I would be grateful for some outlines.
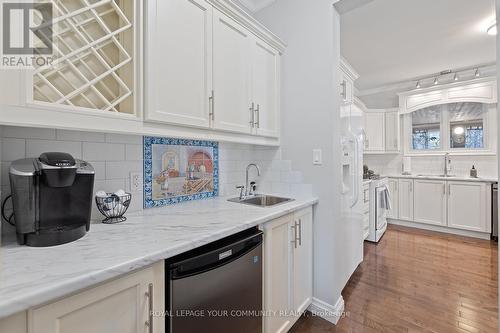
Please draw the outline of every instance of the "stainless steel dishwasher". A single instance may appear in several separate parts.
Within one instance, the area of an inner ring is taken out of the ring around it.
[[[170,333],[192,333],[196,332],[217,333],[262,333],[262,233],[256,227],[199,248],[166,261],[166,330]]]

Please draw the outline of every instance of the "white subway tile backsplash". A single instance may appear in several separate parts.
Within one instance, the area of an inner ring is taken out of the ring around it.
[[[26,142],[26,157],[30,158],[33,157],[37,157],[44,152],[65,152],[71,154],[75,158],[82,158],[82,144],[79,142],[61,141],[49,140],[45,140],[27,139]]]
[[[284,171],[286,172],[281,172],[281,182],[287,183],[296,184],[302,183],[302,175],[300,172],[294,171]]]
[[[125,144],[97,143],[90,143],[84,142],[83,145],[83,160],[106,161],[120,161],[125,160]]]
[[[9,162],[26,157],[26,140],[22,139],[10,138],[2,138],[2,162]]]
[[[107,192],[113,192],[119,189],[130,191],[130,172],[136,172],[143,175],[143,149],[141,136],[124,135],[62,130],[17,128],[0,127],[0,133],[3,129],[4,136],[0,136],[0,181],[1,197],[10,193],[8,178],[8,168],[11,161],[21,158],[38,156],[43,151],[65,151],[92,164],[95,170],[95,178],[94,191],[103,190]],[[292,171],[291,161],[279,161],[280,152],[279,148],[227,143],[219,143],[219,192],[221,196],[237,196],[239,192],[236,186],[245,184],[245,171],[248,163],[256,163],[260,166],[261,174],[259,178],[253,168],[250,172],[250,181],[257,181],[257,191],[261,193],[277,192],[286,193],[293,189],[304,191],[310,189],[308,185],[301,186],[302,176],[299,172]],[[143,203],[143,191],[134,191],[132,195],[132,202],[128,212],[141,210]],[[104,218],[98,211],[94,204],[91,218],[95,221],[100,221]]]
[[[106,178],[106,162],[102,161],[88,161],[93,167],[95,171],[95,180],[105,180]]]
[[[106,142],[111,143],[115,143],[134,144],[141,145],[142,143],[142,136],[133,135],[115,134],[105,134]]]
[[[21,127],[5,126],[3,132],[3,138],[10,138],[33,139],[37,139],[56,140],[56,129],[38,128],[29,128]]]
[[[64,141],[68,141],[91,142],[105,142],[105,133],[84,132],[80,131],[60,130],[56,130],[56,136],[57,140]]]
[[[128,179],[130,176],[130,172],[142,172],[142,162],[136,161],[106,161],[106,180],[115,179]]]
[[[142,161],[143,159],[143,149],[142,145],[137,145],[127,144],[125,147],[125,152],[126,160],[135,161]]]

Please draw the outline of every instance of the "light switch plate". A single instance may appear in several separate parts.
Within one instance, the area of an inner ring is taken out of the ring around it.
[[[313,165],[322,165],[322,150],[320,149],[313,149]]]
[[[141,191],[142,189],[142,175],[139,173],[135,172],[131,172],[130,175],[130,191],[133,192]]]

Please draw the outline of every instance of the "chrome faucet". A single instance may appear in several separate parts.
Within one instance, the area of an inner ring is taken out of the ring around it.
[[[249,171],[251,167],[255,167],[259,177],[260,175],[260,169],[258,165],[254,163],[252,163],[248,165],[246,169],[246,173],[245,192],[245,197],[249,195],[249,194],[253,194],[253,189],[250,188],[249,179]]]
[[[448,177],[448,166],[451,162],[450,158],[450,154],[448,153],[447,152],[444,156],[444,176],[447,177]]]

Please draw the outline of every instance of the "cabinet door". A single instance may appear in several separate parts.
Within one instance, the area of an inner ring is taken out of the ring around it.
[[[11,333],[27,333],[27,316],[25,311],[2,319],[0,319],[0,332]]]
[[[214,91],[213,114],[213,125],[215,129],[246,133],[251,133],[252,129],[250,122],[252,118],[250,91],[251,50],[252,42],[252,37],[249,31],[224,14],[214,9],[213,44],[213,87]]]
[[[265,265],[264,274],[264,310],[270,312],[290,311],[290,302],[291,278],[290,274],[291,268],[291,251],[290,240],[291,226],[293,226],[293,215],[288,215],[267,223],[264,227],[264,261]],[[264,316],[264,332],[268,333],[287,332],[291,325],[291,318],[288,316]]]
[[[156,265],[78,294],[29,311],[28,320],[29,333],[108,333],[112,332],[129,333],[142,333],[148,331],[147,323],[149,323],[149,310],[164,311],[164,265],[162,261]],[[153,317],[153,331],[158,332],[165,332],[164,317]],[[150,301],[148,293],[153,290],[152,309],[150,307]]]
[[[391,199],[392,209],[388,211],[388,215],[387,216],[388,218],[397,219],[398,217],[398,203],[399,199],[398,188],[398,179],[389,179],[389,189],[391,197]]]
[[[399,151],[399,114],[397,111],[393,112],[392,111],[385,114],[385,150],[393,152],[394,151]]]
[[[253,44],[252,48],[253,52],[252,63],[252,100],[254,104],[255,112],[253,120],[257,135],[275,137],[279,137],[279,88],[280,82],[279,78],[280,66],[280,53],[258,38],[253,38]]]
[[[364,112],[364,126],[366,134],[365,145],[365,151],[374,151],[381,152],[385,151],[385,135],[384,137],[385,119],[384,112]]]
[[[209,127],[209,100],[212,88],[212,6],[204,0],[172,0],[166,1],[157,0],[148,2],[148,30],[147,51],[146,96],[145,117],[149,120],[198,127]]]
[[[297,230],[293,230],[292,237],[297,233],[297,242],[292,244],[293,250],[292,296],[293,298],[293,310],[297,313],[302,314],[312,302],[312,287],[313,283],[312,278],[312,265],[313,259],[312,255],[313,245],[313,225],[312,208],[308,208],[295,214],[294,218],[294,222],[297,223]]]
[[[485,232],[490,232],[490,224],[491,200],[488,200],[490,186],[483,183],[465,182],[450,182],[448,184],[448,226],[455,228],[474,231]]]
[[[399,179],[398,186],[398,192],[399,200],[398,205],[399,215],[399,219],[404,220],[413,220],[414,214],[414,204],[413,179]]]
[[[416,222],[443,226],[446,225],[446,185],[445,181],[433,180],[425,180],[415,179],[414,182],[415,189],[414,194],[414,221]]]

